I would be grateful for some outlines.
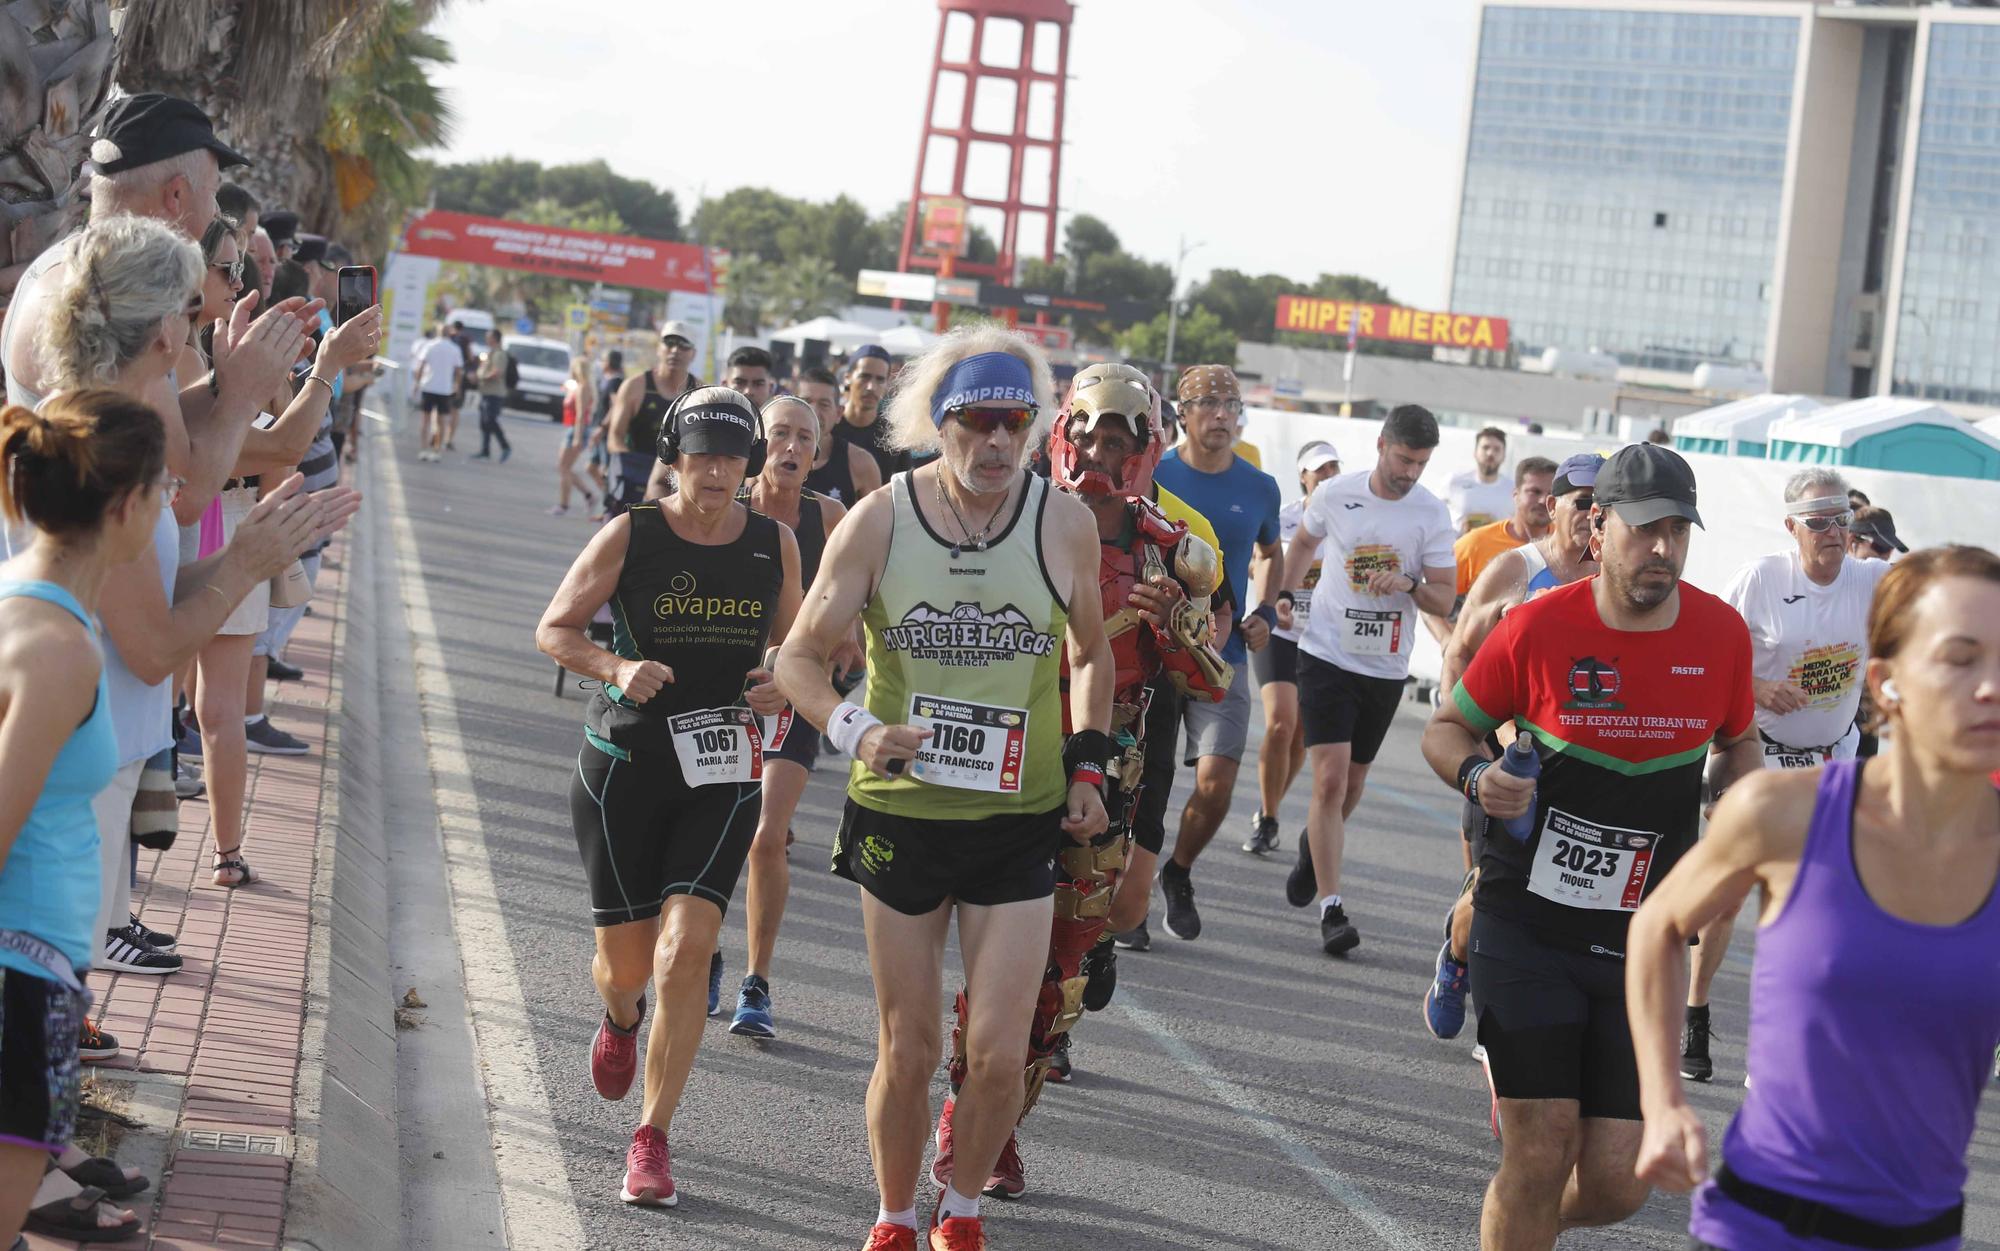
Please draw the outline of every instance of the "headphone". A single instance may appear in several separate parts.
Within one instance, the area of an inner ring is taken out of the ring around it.
[[[660,460],[670,465],[677,461],[680,449],[679,418],[687,400],[708,390],[703,388],[696,391],[685,392],[673,401],[660,425],[657,443],[657,455]],[[761,418],[753,409],[752,423],[757,432],[747,456],[745,475],[746,480],[757,476],[764,465],[768,450],[768,442],[763,432]]]
[[[1899,703],[1900,701],[1900,694],[1897,689],[1893,678],[1884,679],[1881,685],[1881,692],[1887,699]]]

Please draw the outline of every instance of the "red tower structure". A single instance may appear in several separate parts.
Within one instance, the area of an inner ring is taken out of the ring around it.
[[[1075,7],[1067,0],[938,0],[940,20],[917,165],[900,251],[900,269],[990,278],[1012,286],[1017,256],[1036,256],[1051,262],[1057,253],[1057,218],[1069,30]],[[996,227],[997,259],[977,263],[925,244],[925,201],[963,201],[963,233],[984,219]],[[951,90],[962,91],[955,117],[940,118],[940,86],[946,89],[942,111],[952,115]],[[926,176],[933,163],[949,166],[949,180],[928,181]],[[970,33],[962,60],[947,53],[959,51],[960,36]],[[1012,117],[1004,131],[991,124],[999,117]]]

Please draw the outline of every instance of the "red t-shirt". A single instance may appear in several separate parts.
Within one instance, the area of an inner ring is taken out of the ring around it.
[[[1621,957],[1631,912],[1692,845],[1697,832],[1703,770],[1712,740],[1739,736],[1753,724],[1751,639],[1742,617],[1725,601],[1682,582],[1676,623],[1666,631],[1630,632],[1607,627],[1596,612],[1593,577],[1560,587],[1508,612],[1477,653],[1453,696],[1462,715],[1482,733],[1511,720],[1532,735],[1541,761],[1533,833],[1525,845],[1489,821],[1475,907],[1529,927],[1549,942]]]

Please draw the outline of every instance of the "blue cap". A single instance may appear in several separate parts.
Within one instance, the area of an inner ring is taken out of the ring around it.
[[[889,363],[893,363],[890,353],[880,345],[874,344],[869,344],[855,348],[849,358],[850,363],[865,359],[877,359]]]
[[[1559,496],[1579,488],[1594,488],[1598,472],[1605,465],[1605,458],[1595,453],[1581,453],[1566,458],[1560,465],[1550,494]]]

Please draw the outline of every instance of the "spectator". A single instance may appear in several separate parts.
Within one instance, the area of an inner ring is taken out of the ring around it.
[[[258,279],[254,285],[260,294],[263,306],[270,305],[272,294],[272,282],[279,262],[270,237],[262,227],[251,232],[248,250],[249,257],[255,262]]]
[[[458,346],[449,336],[448,328],[441,323],[433,328],[431,336],[419,345],[413,362],[412,385],[419,398],[422,425],[419,461],[439,461],[445,438],[447,419],[457,394],[463,362]]]
[[[1856,510],[1869,506],[1871,502],[1868,496],[1858,489],[1849,488],[1848,495],[1850,506]]]
[[[238,246],[249,254],[251,237],[258,231],[261,206],[256,197],[245,188],[235,182],[225,181],[220,186],[217,193],[218,214],[235,220]]]
[[[481,449],[472,459],[491,459],[491,444],[497,439],[501,448],[499,460],[502,464],[511,457],[511,447],[501,423],[501,415],[507,398],[512,358],[505,349],[501,331],[496,327],[487,332],[487,350],[476,370],[477,387],[480,399],[480,421]]]

